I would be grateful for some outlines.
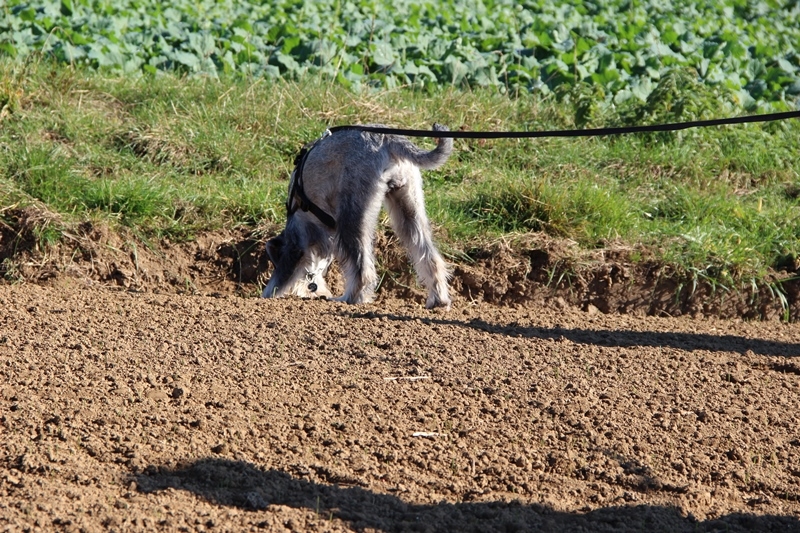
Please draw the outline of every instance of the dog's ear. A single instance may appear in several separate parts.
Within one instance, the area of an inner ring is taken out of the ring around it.
[[[274,264],[276,267],[282,255],[284,243],[283,234],[281,234],[269,240],[266,244],[266,250],[269,257],[273,264]]]

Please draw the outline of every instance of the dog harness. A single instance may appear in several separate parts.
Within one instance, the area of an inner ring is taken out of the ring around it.
[[[298,208],[306,212],[310,212],[314,215],[324,224],[332,229],[336,229],[336,222],[334,218],[319,207],[306,195],[303,185],[303,172],[306,160],[309,154],[322,139],[332,134],[330,130],[326,130],[320,138],[313,142],[304,146],[295,158],[295,168],[289,186],[289,192],[286,203],[287,213],[287,219],[296,212]]]

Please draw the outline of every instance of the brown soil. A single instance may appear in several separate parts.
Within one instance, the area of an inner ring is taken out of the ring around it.
[[[44,253],[18,229],[3,235],[17,244],[15,255],[6,252],[6,276],[19,282],[0,284],[0,531],[48,531],[800,531],[800,327],[791,323],[701,317],[743,310],[774,318],[779,312],[756,298],[737,297],[684,298],[663,272],[646,285],[631,282],[642,274],[624,262],[596,262],[571,276],[572,290],[535,278],[568,254],[551,242],[515,250],[500,246],[457,269],[453,285],[459,295],[451,311],[426,312],[409,273],[387,273],[378,303],[357,307],[320,301],[255,299],[261,249],[258,237],[232,233],[201,236],[194,243],[150,248],[87,226],[71,235],[72,243]],[[402,256],[387,238],[382,262],[392,267]],[[653,316],[691,313],[701,318]]]

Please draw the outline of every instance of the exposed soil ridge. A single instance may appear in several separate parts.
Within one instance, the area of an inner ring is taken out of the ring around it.
[[[454,259],[451,284],[455,293],[465,299],[503,305],[524,305],[533,303],[561,308],[571,305],[592,313],[618,313],[643,315],[796,320],[800,313],[800,278],[774,275],[767,283],[725,287],[700,279],[692,279],[658,262],[631,262],[629,250],[580,251],[574,243],[555,240],[535,233],[515,243],[499,242]],[[116,285],[147,292],[184,292],[256,295],[268,277],[269,267],[262,243],[279,230],[276,226],[204,232],[191,241],[175,244],[166,239],[158,243],[145,242],[127,230],[111,231],[108,227],[87,222],[62,233],[60,241],[44,245],[43,231],[57,216],[29,207],[5,214],[11,224],[0,225],[0,273],[6,280],[45,283],[64,277],[95,283]],[[388,295],[424,301],[424,297],[402,249],[388,229],[378,237],[377,254],[382,279],[378,298]],[[332,289],[342,289],[337,271],[331,274]]]

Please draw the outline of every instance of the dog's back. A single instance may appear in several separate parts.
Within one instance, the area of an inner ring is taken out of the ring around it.
[[[437,146],[429,151],[421,148],[404,136],[379,134],[354,129],[338,131],[320,140],[308,153],[304,169],[303,180],[306,194],[324,210],[332,214],[337,213],[341,199],[363,194],[382,178],[390,180],[390,169],[402,161],[406,161],[423,170],[438,168],[446,162],[453,150],[453,140],[449,138],[438,139]],[[434,124],[433,131],[449,131],[445,126]],[[369,124],[375,127],[386,127],[379,124]]]
[[[374,166],[376,154],[385,149],[392,158],[407,160],[423,170],[436,169],[446,162],[453,150],[453,138],[437,138],[437,145],[433,150],[427,151],[421,148],[404,136],[380,134],[354,129],[347,129],[335,133],[322,139],[309,154],[309,166],[318,166],[334,172],[337,163],[346,160],[352,163],[361,160],[368,160]],[[445,126],[434,123],[432,130],[436,132],[445,132],[450,130]],[[386,126],[379,124],[370,124],[364,126],[385,128]]]

